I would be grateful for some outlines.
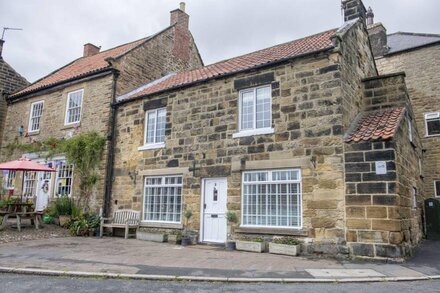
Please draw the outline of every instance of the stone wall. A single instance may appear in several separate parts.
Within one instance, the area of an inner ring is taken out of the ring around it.
[[[17,149],[11,154],[7,148],[7,144],[12,144],[16,142],[23,143],[29,143],[32,139],[36,141],[43,141],[53,137],[59,139],[69,137],[70,133],[75,134],[90,131],[96,131],[105,137],[109,129],[110,105],[112,97],[113,83],[113,76],[110,74],[107,76],[68,86],[58,90],[45,94],[34,96],[30,98],[10,104],[7,111],[8,111],[3,138],[3,145],[0,160],[4,161],[16,159],[22,156],[24,152]],[[67,126],[64,125],[67,99],[67,94],[78,89],[84,89],[80,127],[76,131],[73,125]],[[40,123],[40,131],[34,133],[27,138],[18,134],[18,127],[23,124],[26,134],[28,126],[31,107],[32,102],[44,101],[44,108]],[[99,178],[92,201],[93,207],[100,207],[102,204],[102,196],[104,192],[105,166],[105,157],[107,153],[107,143],[103,160],[99,169]],[[77,177],[74,172],[73,176],[74,180],[72,194],[77,193],[79,189]],[[22,187],[17,186],[17,191]]]
[[[208,177],[228,177],[228,209],[237,211],[240,216],[241,190],[241,173],[249,168],[265,169],[295,167],[302,170],[303,214],[303,230],[289,232],[317,239],[335,239],[344,238],[344,217],[343,213],[344,197],[342,142],[340,98],[341,94],[338,68],[332,61],[335,57],[323,56],[306,58],[270,69],[208,82],[185,89],[125,104],[118,109],[115,163],[115,176],[113,188],[113,209],[126,208],[142,209],[143,185],[143,176],[149,173],[158,175],[168,169],[183,175],[184,186],[183,190],[184,204],[195,212],[191,225],[192,229],[199,230],[201,179]],[[267,74],[272,74],[272,112],[274,133],[238,138],[231,137],[237,130],[239,92],[233,82]],[[162,99],[167,109],[167,124],[165,149],[138,151],[143,142],[144,124],[144,102],[147,110],[149,102]],[[197,169],[194,173],[189,171],[195,161]],[[274,234],[274,230],[266,229],[265,233]],[[137,174],[136,180],[130,178],[130,174]],[[244,167],[241,163],[241,158],[247,160]],[[262,233],[248,230],[241,233]]]
[[[406,73],[406,83],[414,112],[416,122],[422,138],[423,148],[427,150],[424,154],[423,166],[425,198],[434,197],[434,180],[440,180],[440,136],[426,137],[426,129],[424,117],[425,113],[440,111],[440,45],[428,46],[414,50],[402,52],[397,54],[387,55],[385,57],[376,59],[377,66],[381,74],[387,74],[392,72],[403,71]]]
[[[173,26],[162,32],[129,53],[116,60],[112,64],[121,72],[118,82],[116,91],[117,95],[122,95],[147,83],[171,73],[198,68],[202,66],[203,64],[194,41],[188,30],[188,38],[186,41],[189,47],[188,52],[189,56],[184,60],[173,55],[174,41],[183,41],[175,38],[176,34],[176,27]]]

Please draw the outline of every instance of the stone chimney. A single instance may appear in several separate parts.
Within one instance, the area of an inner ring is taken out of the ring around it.
[[[170,26],[174,26],[174,36],[173,53],[175,57],[187,64],[190,58],[190,43],[189,20],[189,15],[185,13],[185,3],[181,1],[179,9],[176,9],[170,12]]]
[[[84,45],[83,57],[87,57],[95,55],[99,53],[100,51],[100,47],[94,45],[90,43],[88,43]]]
[[[0,59],[2,59],[2,54],[3,46],[5,41],[2,39],[0,39]]]
[[[382,23],[374,23],[374,15],[373,11],[370,6],[367,12],[367,26],[371,45],[374,57],[384,56],[388,52],[387,37],[387,33],[386,29]]]
[[[362,0],[342,0],[342,7],[344,15],[344,21],[346,22],[355,19],[360,18],[364,20],[365,22],[366,18],[366,10]]]

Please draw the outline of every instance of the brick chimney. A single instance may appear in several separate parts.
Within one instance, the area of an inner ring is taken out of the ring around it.
[[[376,57],[385,55],[388,51],[387,38],[387,31],[382,23],[374,23],[374,15],[373,11],[370,6],[367,12],[367,26],[370,40],[371,48],[372,46],[373,55]]]
[[[0,59],[2,59],[2,54],[3,46],[5,41],[2,39],[0,39]]]
[[[94,45],[90,43],[88,43],[84,45],[83,57],[87,57],[95,55],[100,52],[100,47]]]
[[[344,14],[344,21],[346,22],[355,19],[360,18],[364,20],[365,22],[366,18],[366,10],[362,0],[342,0],[342,7]]]
[[[181,1],[179,9],[176,9],[170,12],[170,26],[174,26],[174,37],[173,52],[174,56],[178,59],[182,61],[187,65],[189,61],[190,57],[190,43],[189,20],[189,15],[185,13],[185,3]]]

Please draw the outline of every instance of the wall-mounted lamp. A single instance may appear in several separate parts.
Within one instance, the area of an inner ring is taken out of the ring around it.
[[[24,132],[24,128],[22,124],[18,129],[19,136],[22,137]]]
[[[246,165],[247,158],[241,158],[240,161],[240,165],[242,169],[244,169]]]
[[[196,167],[196,161],[194,160],[192,165],[193,166],[188,169],[190,170],[188,171],[193,172],[193,177],[195,177],[195,171],[200,169],[200,167]]]

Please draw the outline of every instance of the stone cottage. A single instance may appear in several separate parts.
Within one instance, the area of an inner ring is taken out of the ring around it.
[[[402,32],[388,34],[383,23],[374,23],[374,12],[369,10],[369,31],[378,70],[382,74],[401,71],[405,72],[408,91],[414,111],[417,127],[420,131],[424,151],[422,165],[422,173],[426,198],[440,197],[440,35]]]
[[[65,160],[64,154],[58,154],[48,159],[44,153],[25,153],[18,148],[13,148],[14,145],[45,141],[50,138],[67,139],[81,132],[94,131],[111,140],[114,130],[111,123],[114,113],[112,106],[115,97],[130,91],[148,82],[156,80],[173,72],[198,68],[203,64],[189,29],[189,17],[182,2],[180,9],[171,11],[170,26],[154,35],[103,51],[99,47],[89,43],[84,45],[84,52],[83,56],[60,68],[23,89],[7,97],[8,106],[3,137],[3,147],[1,151],[1,162],[24,156],[39,161],[45,161],[56,169],[56,173],[50,174],[26,173],[23,192],[26,198],[35,196],[45,198],[36,202],[42,203],[41,209],[48,205],[48,199],[62,195],[73,196],[78,189],[78,181],[75,176],[75,168]],[[107,206],[103,204],[109,196],[111,184],[104,179],[110,171],[107,163],[112,161],[112,145],[107,142],[105,148],[105,155],[100,166],[98,183],[94,200],[96,207]],[[47,183],[50,188],[40,188]],[[9,177],[4,182],[12,182]]]
[[[342,0],[346,23],[342,27],[196,69],[170,75],[146,84],[131,92],[115,98],[115,151],[111,209],[130,208],[142,211],[142,225],[145,229],[169,233],[186,225],[197,233],[197,242],[224,243],[227,237],[225,213],[235,211],[240,221],[233,230],[233,238],[262,236],[268,240],[281,236],[295,236],[303,242],[302,252],[335,253],[349,253],[353,256],[387,258],[402,258],[420,241],[420,196],[423,192],[418,165],[422,148],[403,73],[379,76],[371,48],[366,23],[366,10],[361,0]],[[184,222],[182,214],[189,209],[195,214],[189,223]]]

